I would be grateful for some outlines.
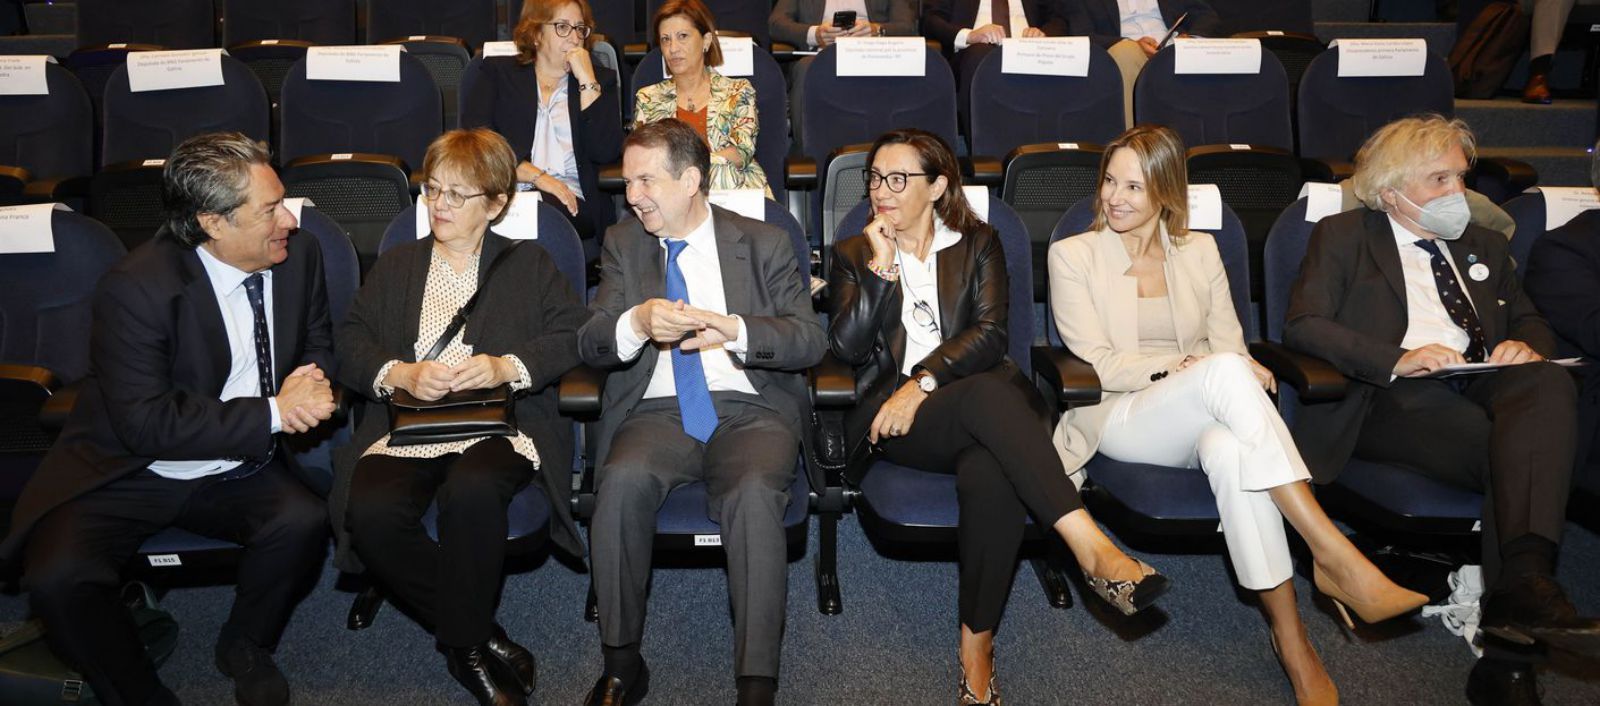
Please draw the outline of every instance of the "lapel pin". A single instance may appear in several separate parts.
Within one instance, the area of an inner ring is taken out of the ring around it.
[[[1469,276],[1475,281],[1481,282],[1486,280],[1489,275],[1489,270],[1486,265],[1480,263],[1471,265],[1469,269]]]
[[[1467,260],[1468,264],[1476,263],[1478,260],[1477,255],[1468,253]]]

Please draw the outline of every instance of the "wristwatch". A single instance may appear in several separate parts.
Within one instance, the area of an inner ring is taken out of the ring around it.
[[[937,381],[932,374],[926,371],[921,371],[914,378],[922,391],[929,394],[936,390],[938,385]]]

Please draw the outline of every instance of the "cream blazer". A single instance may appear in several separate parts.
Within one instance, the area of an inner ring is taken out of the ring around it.
[[[1064,238],[1050,246],[1048,253],[1050,307],[1057,329],[1070,352],[1092,365],[1101,382],[1102,396],[1098,404],[1071,408],[1062,418],[1052,436],[1064,466],[1076,484],[1083,485],[1082,468],[1096,452],[1111,408],[1122,395],[1153,385],[1152,374],[1174,371],[1185,356],[1225,352],[1248,353],[1215,240],[1208,232],[1192,231],[1177,245],[1162,227],[1159,237],[1166,256],[1164,271],[1180,351],[1176,353],[1144,354],[1139,350],[1137,311],[1137,278],[1125,273],[1133,264],[1118,234],[1107,229]]]

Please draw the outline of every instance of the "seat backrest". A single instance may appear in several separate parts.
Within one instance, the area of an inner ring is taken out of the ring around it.
[[[342,322],[360,284],[361,275],[357,253],[348,234],[338,223],[309,204],[302,206],[299,225],[299,234],[314,237],[321,251],[331,320],[336,327]]]
[[[119,66],[108,82],[104,99],[102,165],[134,160],[165,158],[183,140],[197,134],[220,131],[238,131],[255,140],[268,141],[270,108],[265,90],[249,66],[225,54],[221,58],[223,85],[170,90],[131,92],[127,64]]]
[[[272,124],[274,128],[272,138],[277,139],[277,113],[283,83],[294,64],[304,58],[311,43],[300,40],[266,40],[274,43],[265,44],[260,41],[253,41],[230,47],[229,54],[249,67],[261,83],[266,93],[273,112]]]
[[[1033,314],[1032,280],[1033,257],[1025,226],[1012,208],[1001,200],[990,199],[988,206],[988,223],[997,230],[1005,256],[1008,281],[1008,357],[1031,379],[1031,350],[1036,332]],[[838,227],[841,241],[860,236],[867,224],[871,204],[864,201],[844,216]]]
[[[470,50],[478,50],[485,41],[495,41],[497,34],[497,11],[495,0],[453,0],[447,3],[434,0],[367,0],[367,41],[374,43],[388,41],[415,35],[441,35],[457,37],[465,41]]]
[[[1028,230],[1036,263],[1042,263],[1053,230],[1066,210],[1083,198],[1093,195],[1098,187],[1099,165],[1103,151],[1100,145],[1087,143],[1051,143],[1021,145],[1008,156],[1000,198],[1015,209]],[[1042,268],[1034,268],[1034,301],[1045,301],[1045,276]]]
[[[1175,70],[1176,47],[1168,47],[1151,58],[1139,75],[1134,88],[1134,107],[1136,122],[1165,125],[1177,131],[1187,147],[1235,143],[1275,147],[1291,151],[1294,147],[1287,76],[1282,65],[1270,51],[1262,51],[1260,72],[1252,74],[1178,74]]]
[[[1450,117],[1454,112],[1453,83],[1448,65],[1443,58],[1431,52],[1427,56],[1424,75],[1413,77],[1338,77],[1339,51],[1330,49],[1312,60],[1301,80],[1297,102],[1300,156],[1315,159],[1350,160],[1366,138],[1383,125],[1403,116],[1431,112]]]
[[[172,49],[190,49],[216,46],[213,0],[77,0],[77,46],[86,46],[113,43],[141,43],[156,44]]]
[[[824,191],[821,197],[820,217],[823,228],[821,243],[825,261],[836,238],[839,225],[846,215],[866,201],[867,191],[863,170],[867,167],[867,158],[870,145],[862,144],[839,152],[828,162],[824,180]]]
[[[1311,61],[1326,49],[1326,45],[1314,35],[1279,31],[1258,31],[1235,34],[1235,38],[1253,38],[1259,40],[1263,49],[1275,55],[1284,68],[1290,87],[1291,103],[1297,95],[1298,86]]]
[[[93,175],[90,182],[89,215],[113,230],[130,251],[152,238],[166,221],[167,215],[162,204],[164,160],[157,162],[132,161],[109,166]]]
[[[768,224],[777,225],[785,230],[795,251],[799,269],[803,279],[809,285],[811,273],[810,248],[806,235],[799,221],[788,211],[787,207],[772,199],[766,199],[764,203],[765,212],[763,220]]]
[[[785,201],[785,162],[789,151],[788,106],[788,90],[782,70],[769,52],[758,47],[754,51],[754,74],[745,79],[750,81],[756,93],[758,123],[755,159],[762,168],[776,200]],[[633,72],[631,94],[665,79],[659,47],[653,47],[640,62]]]
[[[730,30],[745,33],[754,38],[757,44],[770,50],[771,44],[768,20],[773,3],[754,0],[704,0],[705,5],[715,19],[715,29],[720,30]],[[664,0],[646,0],[643,26],[648,34],[650,24],[659,8],[664,4]],[[655,38],[646,36],[645,40],[654,45]]]
[[[363,152],[393,155],[403,159],[410,170],[419,169],[428,144],[443,131],[442,96],[422,61],[404,51],[400,52],[400,82],[314,81],[306,79],[306,60],[294,64],[282,87],[279,159],[285,164],[299,157],[317,154]]]
[[[1250,282],[1248,244],[1243,225],[1225,202],[1222,206],[1222,229],[1209,231],[1215,240],[1229,284],[1230,295],[1246,342],[1256,340],[1258,335],[1249,300]],[[1097,196],[1089,196],[1073,205],[1061,218],[1051,236],[1050,243],[1087,232],[1092,225]],[[1048,305],[1044,317],[1047,340],[1053,347],[1063,345]],[[1038,265],[1047,269],[1048,260]]]
[[[0,362],[48,367],[64,384],[77,381],[89,372],[89,344],[92,296],[99,278],[127,252],[112,230],[90,217],[59,209],[50,216],[55,245],[54,253],[0,254],[0,281],[4,281],[5,296],[0,297]]]
[[[1547,215],[1545,196],[1541,190],[1520,195],[1507,201],[1501,206],[1515,222],[1515,231],[1509,243],[1511,254],[1520,277],[1523,273],[1534,243],[1544,235]]]
[[[540,202],[537,210],[538,236],[528,242],[543,248],[549,253],[558,269],[567,280],[581,300],[585,299],[585,259],[581,239],[566,217],[549,204]],[[385,231],[378,249],[380,257],[393,247],[414,241],[419,238],[416,227],[416,207],[414,203],[396,215]]]
[[[973,79],[970,94],[971,154],[1004,157],[1023,144],[1075,142],[1107,143],[1124,130],[1122,81],[1119,69],[1104,49],[1090,45],[1087,76],[1079,77],[1008,74],[1002,72],[1003,52],[989,52],[981,62]]]
[[[334,219],[349,236],[358,254],[362,272],[366,271],[377,258],[381,238],[392,217],[411,204],[409,180],[395,158],[369,159],[358,157],[350,160],[336,160],[329,158],[313,158],[285,166],[281,176],[287,196],[310,198],[322,213]]]
[[[356,2],[352,0],[224,0],[224,47],[245,42],[266,39],[293,39],[328,45],[347,45],[356,43]]]
[[[473,58],[464,45],[451,41],[437,41],[441,37],[422,40],[407,40],[395,42],[404,45],[408,53],[422,62],[440,91],[444,118],[444,126],[446,130],[458,127],[460,86],[466,66]]]
[[[92,104],[87,93],[69,70],[57,64],[47,62],[45,72],[48,95],[0,95],[0,164],[25,167],[34,179],[51,179],[90,175],[93,170],[93,132],[95,121]]]
[[[1298,275],[1315,223],[1306,222],[1308,198],[1300,198],[1283,211],[1271,229],[1265,244],[1263,256],[1265,340],[1281,342],[1291,288]]]
[[[637,4],[634,0],[595,0],[589,3],[599,32],[604,34],[612,43],[619,47],[626,44],[642,41],[641,34],[635,27],[635,16]],[[520,8],[517,15],[520,17]]]
[[[816,160],[819,169],[823,169],[830,152],[844,145],[872,142],[882,134],[896,128],[915,126],[941,136],[953,150],[958,148],[955,83],[949,64],[935,49],[926,50],[924,77],[837,77],[837,49],[830,45],[818,53],[805,78],[801,149],[804,155]]]

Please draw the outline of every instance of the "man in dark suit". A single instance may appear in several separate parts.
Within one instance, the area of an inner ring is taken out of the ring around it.
[[[1589,652],[1600,642],[1600,622],[1579,615],[1554,578],[1554,566],[1562,533],[1575,438],[1574,385],[1565,370],[1543,359],[1555,352],[1555,336],[1518,285],[1506,240],[1499,233],[1470,224],[1461,184],[1476,147],[1466,124],[1435,115],[1399,120],[1378,130],[1358,152],[1354,189],[1368,207],[1325,218],[1314,230],[1291,297],[1283,339],[1290,347],[1324,358],[1352,380],[1346,396],[1338,402],[1302,406],[1294,428],[1295,439],[1317,482],[1330,482],[1352,456],[1397,465],[1484,493],[1483,550],[1487,590],[1480,625],[1494,639],[1469,678],[1468,697],[1475,703],[1501,703],[1533,693],[1532,669],[1499,649],[1501,645],[1546,642]],[[1427,377],[1445,366],[1484,361],[1505,366],[1493,371],[1446,379]]]
[[[1135,124],[1132,101],[1135,82],[1143,67],[1159,48],[1160,40],[1180,19],[1179,36],[1217,37],[1221,34],[1222,24],[1218,14],[1203,0],[1062,0],[1070,34],[1074,36],[1089,36],[1094,43],[1106,49],[1118,66],[1123,79],[1126,123],[1130,127]]]
[[[51,649],[83,675],[104,704],[177,704],[177,698],[160,683],[119,594],[119,574],[147,538],[170,526],[244,545],[234,606],[216,645],[216,666],[235,681],[236,697],[243,704],[288,704],[288,685],[270,657],[295,605],[318,573],[326,547],[326,510],[277,436],[309,431],[334,411],[328,376],[334,361],[321,255],[313,239],[290,237],[294,223],[264,147],[235,132],[194,136],[177,147],[165,166],[163,196],[168,222],[156,238],[132,252],[102,278],[93,303],[91,370],[65,428],[18,500],[9,536],[0,545],[0,563],[20,562],[34,613],[44,620]]]
[[[580,353],[587,364],[609,370],[597,432],[597,499],[591,526],[592,560],[605,667],[589,697],[588,704],[634,704],[648,687],[648,672],[640,656],[656,512],[672,488],[698,480],[706,481],[710,517],[718,521],[728,560],[729,589],[736,637],[735,662],[739,704],[770,704],[774,700],[786,600],[786,548],[782,521],[795,468],[808,397],[801,371],[819,361],[826,341],[787,235],[781,229],[708,205],[709,151],[693,129],[674,118],[636,128],[623,144],[623,170],[628,200],[637,218],[610,228],[601,255],[601,280],[589,320],[579,332]]]
[[[958,95],[958,117],[964,133],[969,123],[969,96],[973,78],[982,60],[1008,37],[1030,37],[1063,36],[1068,35],[1068,23],[1062,7],[1064,0],[925,0],[922,12],[922,30],[924,35],[938,41],[956,76]]]

